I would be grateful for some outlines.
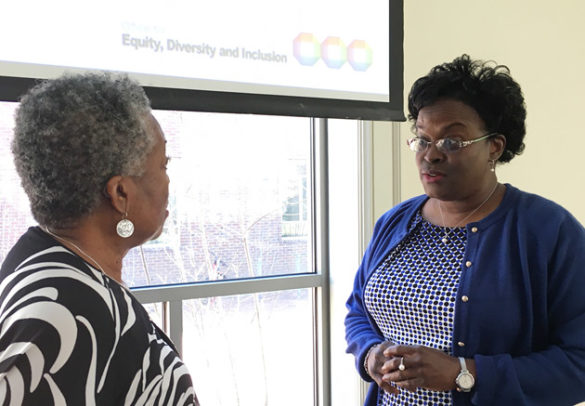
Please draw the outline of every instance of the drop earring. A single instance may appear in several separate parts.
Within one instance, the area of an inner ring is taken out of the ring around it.
[[[126,218],[127,217],[127,213],[125,213],[123,219],[118,222],[116,227],[116,231],[119,236],[123,238],[127,238],[131,236],[134,232],[134,226],[133,222]]]
[[[496,161],[494,160],[489,160],[490,166],[490,170],[491,172],[495,172]]]

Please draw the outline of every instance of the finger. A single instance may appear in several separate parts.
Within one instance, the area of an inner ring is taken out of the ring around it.
[[[392,357],[385,362],[380,369],[380,370],[383,374],[391,372],[396,370],[400,370],[400,365],[402,365],[402,370],[406,369],[406,365],[405,362],[404,357]]]
[[[379,385],[383,390],[391,394],[393,394],[395,395],[399,393],[399,389],[395,386],[387,382],[383,381],[381,381]]]
[[[416,392],[419,387],[422,387],[423,381],[421,378],[412,378],[414,379],[404,380],[406,381],[395,382],[396,386],[401,388],[412,392]]]
[[[392,345],[394,346],[390,346],[383,351],[384,355],[388,357],[394,357],[401,356],[414,353],[416,351],[415,347],[406,345]]]
[[[408,366],[402,362],[403,360],[401,356],[399,363],[395,365],[394,369],[389,372],[381,374],[381,378],[383,381],[396,383],[408,381],[415,379],[418,379],[423,384],[422,371],[416,367]],[[404,368],[400,369],[401,364]]]
[[[412,371],[406,371],[402,372],[397,370],[390,373],[385,374],[381,375],[381,380],[385,382],[392,382],[396,384],[403,382],[414,380],[418,380],[422,383],[422,379],[419,375]]]
[[[385,374],[382,378],[382,382],[393,382],[396,387],[399,387],[413,392],[417,390],[417,388],[423,386],[424,380],[420,377],[411,377],[407,376],[403,373],[400,373],[398,377],[391,375],[398,375],[396,374]]]

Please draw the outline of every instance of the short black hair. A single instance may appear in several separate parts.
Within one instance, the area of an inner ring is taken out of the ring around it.
[[[521,154],[524,149],[526,111],[524,99],[520,86],[510,75],[509,69],[503,65],[498,65],[492,61],[472,60],[468,55],[464,54],[450,62],[435,66],[427,75],[416,80],[411,89],[408,98],[409,121],[416,122],[421,109],[434,103],[440,99],[452,99],[462,102],[476,110],[486,126],[486,131],[501,134],[506,138],[506,147],[498,161],[503,162],[508,162],[517,155]]]

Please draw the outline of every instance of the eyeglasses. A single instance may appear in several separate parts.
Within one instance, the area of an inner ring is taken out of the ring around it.
[[[446,153],[451,153],[456,152],[461,149],[474,143],[496,135],[499,133],[492,132],[484,135],[478,138],[466,141],[463,141],[459,139],[446,137],[435,141],[429,141],[423,138],[417,136],[407,140],[407,144],[413,152],[424,152],[434,143],[439,151]]]

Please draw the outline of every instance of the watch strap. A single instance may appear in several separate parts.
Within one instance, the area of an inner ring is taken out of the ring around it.
[[[461,368],[461,372],[468,372],[467,366],[466,365],[465,358],[463,357],[458,357],[460,364]]]

